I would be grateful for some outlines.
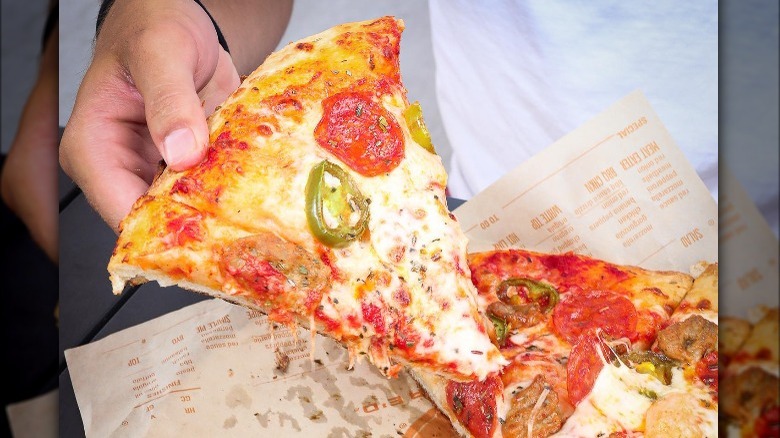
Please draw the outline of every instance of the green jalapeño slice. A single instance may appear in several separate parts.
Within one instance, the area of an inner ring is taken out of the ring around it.
[[[536,302],[542,306],[543,313],[549,313],[559,301],[559,292],[551,285],[526,278],[513,277],[501,282],[498,287],[497,292],[499,299],[507,304],[518,305],[523,304],[519,295],[507,296],[507,289],[510,287],[516,287],[523,286],[528,292],[528,298],[532,301]]]
[[[499,346],[503,346],[508,334],[509,330],[506,321],[496,316],[492,315],[488,315],[489,319],[490,319],[494,326],[496,336],[496,340]]]
[[[310,172],[306,187],[306,213],[309,226],[316,238],[324,244],[331,247],[344,247],[364,233],[367,227],[369,215],[369,202],[360,191],[352,178],[346,171],[336,164],[326,160],[314,166]]]
[[[430,153],[436,154],[429,132],[424,122],[422,114],[422,110],[419,102],[415,102],[407,108],[403,114],[409,128],[413,140]]]

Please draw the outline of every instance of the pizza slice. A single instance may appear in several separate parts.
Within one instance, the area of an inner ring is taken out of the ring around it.
[[[780,436],[780,368],[780,359],[778,353],[778,332],[780,323],[778,308],[763,308],[763,316],[755,325],[739,350],[734,354],[723,375],[723,383],[722,412],[739,425],[741,437],[761,437]]]
[[[718,384],[718,264],[714,263],[707,266],[705,270],[694,282],[693,286],[683,299],[665,328],[659,331],[654,349],[655,350],[693,370],[693,374],[702,382],[710,387],[717,394]]]
[[[114,293],[120,293],[126,284],[154,280],[163,285],[177,285],[266,312],[273,321],[310,327],[345,344],[354,360],[364,354],[387,375],[395,375],[405,363],[457,380],[485,379],[505,362],[490,340],[484,318],[479,314],[467,264],[466,239],[455,218],[448,212],[445,195],[446,173],[430,142],[418,104],[409,104],[399,74],[399,43],[404,23],[389,16],[375,20],[341,25],[289,45],[268,57],[208,119],[211,140],[205,160],[187,172],[163,171],[122,222],[117,244],[108,266]]]
[[[611,364],[610,354],[646,351],[694,281],[690,276],[676,272],[651,271],[635,267],[619,265],[575,254],[545,254],[524,250],[515,249],[469,254],[469,262],[473,281],[478,290],[480,306],[493,323],[492,337],[510,363],[489,382],[455,382],[413,369],[413,374],[461,435],[477,437],[547,437],[564,427],[568,419],[597,385],[609,385],[596,382],[606,364]]]

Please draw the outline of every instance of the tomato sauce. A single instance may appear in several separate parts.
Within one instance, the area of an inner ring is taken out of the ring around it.
[[[487,377],[484,381],[462,382],[449,381],[446,387],[446,394],[448,405],[454,412],[456,416],[469,432],[476,438],[485,438],[493,436],[497,421],[497,410],[495,396],[503,390],[501,380],[496,374]]]
[[[574,344],[582,334],[592,330],[599,329],[609,336],[616,339],[624,337],[635,338],[638,318],[636,308],[628,299],[620,295],[606,291],[584,291],[580,293],[573,293],[554,308],[553,317],[553,323],[557,332],[570,343]]]
[[[170,191],[171,195],[178,193],[184,194],[197,193],[202,190],[202,185],[200,181],[187,176],[185,176],[175,181]]]
[[[171,244],[180,247],[185,245],[190,242],[201,241],[203,240],[202,231],[199,224],[201,220],[201,216],[197,214],[193,216],[184,215],[176,216],[169,220],[166,224],[166,229],[173,238]]]
[[[365,176],[375,176],[392,171],[400,164],[405,155],[403,136],[400,126],[391,113],[372,99],[367,92],[342,92],[322,100],[323,116],[314,131],[315,138],[319,146],[333,154],[353,170]]]
[[[286,282],[286,277],[271,265],[268,261],[255,258],[245,257],[241,265],[240,269],[228,264],[226,268],[228,274],[237,279],[241,285],[254,292],[256,297],[260,300],[273,300],[284,294],[284,285]]]
[[[378,306],[372,303],[363,302],[361,305],[361,310],[365,321],[372,326],[377,334],[381,335],[385,334],[386,329],[384,317],[382,309]]]
[[[695,371],[697,376],[700,380],[711,388],[717,393],[718,389],[718,351],[712,351],[703,356],[696,365]]]
[[[323,324],[329,333],[338,333],[335,331],[341,327],[340,322],[333,319],[324,314],[321,309],[317,308],[314,313],[315,320]]]

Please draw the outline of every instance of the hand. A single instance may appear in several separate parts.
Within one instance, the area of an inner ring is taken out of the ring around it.
[[[220,47],[213,24],[203,9],[191,0],[116,0],[104,21],[95,45],[94,56],[80,87],[71,117],[65,129],[60,148],[60,162],[63,168],[81,188],[92,205],[116,232],[120,221],[129,211],[136,199],[146,191],[155,173],[160,159],[164,159],[169,167],[175,170],[183,170],[200,162],[204,156],[209,136],[205,116],[239,86],[239,77],[229,54]]]

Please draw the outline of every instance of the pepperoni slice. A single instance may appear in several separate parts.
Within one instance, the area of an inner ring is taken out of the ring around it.
[[[370,94],[362,92],[343,92],[328,97],[322,102],[324,113],[314,132],[317,143],[340,159],[353,170],[365,176],[374,176],[391,171],[400,163],[404,156],[403,133],[393,115],[378,103],[373,101]]]
[[[493,436],[497,421],[496,395],[502,392],[502,385],[499,375],[489,375],[484,381],[461,382],[449,381],[445,390],[448,403],[458,419],[475,438],[487,438]]]
[[[567,385],[568,395],[571,402],[576,405],[589,394],[598,376],[604,365],[604,363],[597,349],[601,348],[603,356],[606,360],[610,360],[612,355],[611,352],[596,335],[594,329],[581,336],[573,347],[567,363]]]
[[[631,337],[635,332],[638,318],[636,308],[627,298],[608,291],[589,291],[580,293],[573,291],[556,306],[553,315],[553,321],[556,331],[571,344],[575,344],[579,336],[588,331],[599,328],[606,334],[613,338]]]

